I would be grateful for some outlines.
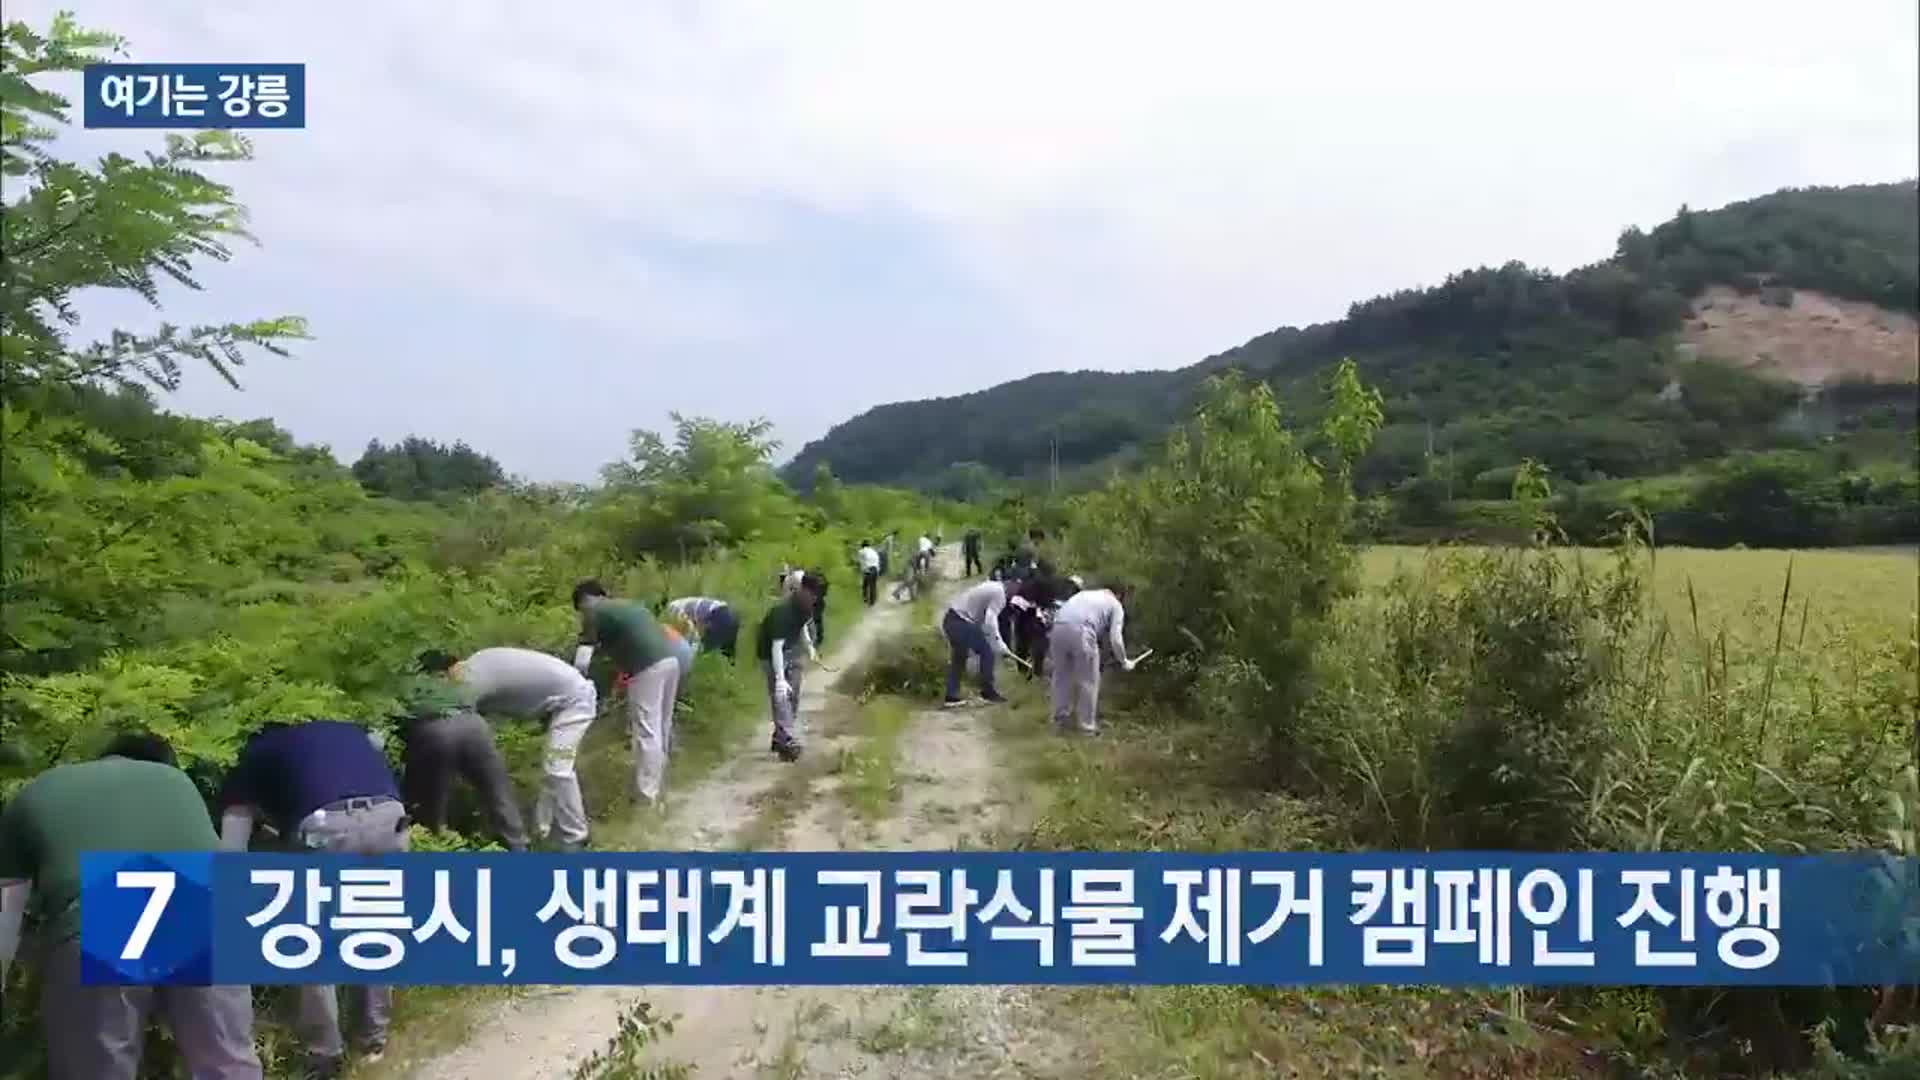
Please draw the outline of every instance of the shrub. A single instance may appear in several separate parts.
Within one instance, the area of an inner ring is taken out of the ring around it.
[[[1598,773],[1606,710],[1636,622],[1638,580],[1618,566],[1604,574],[1569,566],[1546,550],[1435,557],[1419,574],[1399,574],[1377,600],[1344,611],[1319,669],[1321,689],[1303,711],[1297,767],[1355,805],[1354,830],[1363,841],[1390,846],[1559,849],[1585,846],[1588,831],[1583,794]]]
[[[1761,633],[1700,624],[1675,627],[1657,612],[1641,583],[1646,550],[1626,542],[1611,565],[1593,567],[1552,548],[1474,555],[1435,553],[1418,572],[1401,574],[1380,596],[1344,608],[1320,657],[1317,691],[1302,716],[1296,776],[1333,804],[1356,843],[1386,847],[1801,852],[1903,847],[1915,797],[1889,799],[1909,774],[1920,706],[1920,650],[1913,641],[1866,640],[1813,626],[1788,574],[1777,602],[1743,622]],[[1653,991],[1659,1030],[1690,1041],[1689,1059],[1704,1068],[1744,1072],[1809,1064],[1812,1045],[1803,1034],[1823,1023],[1848,1053],[1864,1052],[1877,993],[1861,989],[1704,991]]]
[[[1364,450],[1379,424],[1379,398],[1360,384],[1350,363],[1334,374],[1320,436],[1328,457],[1316,460],[1286,428],[1271,388],[1230,375],[1212,379],[1193,419],[1169,437],[1163,453],[1140,477],[1116,482],[1076,507],[1074,564],[1094,568],[1103,579],[1132,578],[1142,586],[1130,604],[1128,625],[1146,634],[1159,654],[1140,680],[1164,698],[1178,700],[1202,686],[1221,716],[1256,720],[1276,745],[1285,743],[1294,712],[1305,696],[1312,657],[1334,602],[1353,588],[1353,553],[1344,541],[1355,506],[1347,466]]]
[[[877,644],[867,659],[848,673],[845,685],[857,688],[857,695],[863,699],[878,695],[897,695],[910,698],[935,699],[943,696],[950,650],[943,636],[931,626],[893,637]]]

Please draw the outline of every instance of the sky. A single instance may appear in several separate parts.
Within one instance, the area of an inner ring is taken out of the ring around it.
[[[8,0],[6,16],[42,26],[58,7],[129,39],[128,61],[306,63],[307,128],[255,133],[256,161],[225,168],[261,242],[202,274],[203,292],[168,291],[163,314],[117,295],[88,301],[84,330],[306,315],[315,340],[247,365],[236,393],[209,371],[192,372],[168,406],[200,415],[265,416],[350,462],[371,438],[463,439],[529,480],[587,481],[624,453],[631,429],[667,430],[670,413],[772,421],[785,455],[874,404],[963,393],[1044,370],[1180,368],[1279,326],[1339,318],[1350,302],[1514,258],[1560,271],[1607,256],[1620,229],[1790,186],[1896,180],[1920,174],[1920,11],[1911,0],[1859,0],[1829,19],[1798,3],[1255,3],[1056,0],[1047,4],[719,0],[238,3],[209,0]],[[156,145],[158,134],[76,130],[65,147],[79,157]]]

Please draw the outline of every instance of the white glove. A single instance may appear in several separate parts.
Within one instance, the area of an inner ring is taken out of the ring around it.
[[[1122,658],[1120,661],[1120,665],[1123,671],[1130,672],[1134,670],[1136,662],[1130,659]]]
[[[255,818],[253,812],[247,807],[233,807],[227,809],[222,816],[219,829],[221,845],[221,850],[232,852],[245,852],[248,848],[252,833]]]
[[[24,919],[24,910],[31,894],[31,885],[29,881],[21,880],[0,884],[0,976],[4,976],[17,951]]]

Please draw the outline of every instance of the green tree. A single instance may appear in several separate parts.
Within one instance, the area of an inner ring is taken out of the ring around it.
[[[809,496],[812,502],[830,517],[838,518],[844,512],[846,493],[845,488],[834,474],[829,463],[822,461],[815,466]]]
[[[1345,480],[1350,477],[1352,465],[1366,452],[1383,423],[1382,399],[1378,391],[1361,383],[1355,361],[1345,357],[1335,368],[1330,377],[1328,390],[1329,406],[1320,428],[1323,439],[1335,454],[1334,466]]]
[[[1138,478],[1119,481],[1080,504],[1074,535],[1080,539],[1075,557],[1111,576],[1136,576],[1142,585],[1128,623],[1149,630],[1168,663],[1155,665],[1162,689],[1182,698],[1197,689],[1205,712],[1264,718],[1276,740],[1284,737],[1305,689],[1310,663],[1333,603],[1352,588],[1353,554],[1344,539],[1355,506],[1345,464],[1364,451],[1378,421],[1378,399],[1348,366],[1333,382],[1322,431],[1337,458],[1317,462],[1287,428],[1272,388],[1234,373],[1210,378],[1193,417],[1170,436],[1164,451]]]
[[[772,469],[771,460],[778,444],[767,437],[772,425],[763,419],[739,424],[672,414],[676,434],[671,445],[655,432],[641,430],[632,433],[629,459],[602,469],[608,495],[606,507],[623,548],[634,555],[693,557],[761,538],[782,526],[791,525],[801,511],[799,502]]]
[[[181,328],[167,323],[150,335],[115,330],[107,339],[76,346],[68,337],[77,320],[72,298],[88,287],[132,291],[158,308],[164,280],[198,290],[194,267],[204,260],[227,261],[233,239],[252,239],[244,229],[245,215],[230,187],[206,177],[195,166],[251,158],[251,144],[237,133],[214,131],[166,136],[164,150],[139,160],[112,153],[91,166],[58,159],[48,149],[68,121],[69,100],[28,81],[35,75],[73,71],[125,49],[122,38],[80,28],[70,14],[61,13],[44,35],[13,21],[0,30],[0,172],[9,193],[0,207],[0,343],[0,388],[10,397],[26,384],[145,381],[171,390],[179,384],[183,361],[202,361],[231,383],[250,346],[282,354],[284,341],[306,337],[304,321],[291,317]]]
[[[461,440],[449,446],[413,435],[389,447],[374,439],[352,467],[352,475],[370,492],[399,499],[420,500],[449,495],[472,495],[506,485],[505,472],[494,458],[476,451]]]
[[[1784,452],[1734,456],[1715,470],[1694,494],[1693,508],[1709,516],[1722,537],[1737,537],[1754,546],[1789,547],[1817,541],[1829,531],[1840,508],[1831,493],[1820,486],[1819,463],[1808,455]]]

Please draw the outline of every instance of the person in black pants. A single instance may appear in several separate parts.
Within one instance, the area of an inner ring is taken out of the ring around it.
[[[812,637],[816,647],[824,647],[825,615],[828,584],[822,574],[818,579],[818,586],[815,597],[811,619]]]
[[[465,779],[479,795],[503,844],[511,851],[526,851],[529,844],[514,785],[490,724],[463,700],[455,688],[430,679],[415,679],[404,689],[401,713],[403,748],[402,792],[407,810],[427,828],[437,831],[446,828],[454,778]],[[452,659],[444,654],[431,654],[422,658],[422,668]]]
[[[1010,642],[1017,656],[1027,662],[1027,675],[1030,680],[1044,674],[1052,614],[1065,599],[1078,589],[1071,581],[1048,574],[1029,578],[1012,588],[1006,611],[1012,613]]]
[[[982,558],[982,535],[980,529],[970,529],[964,535],[962,544],[965,567],[963,573],[969,577],[985,571],[985,565]]]
[[[870,540],[863,540],[856,556],[856,562],[861,574],[862,601],[867,606],[873,606],[877,601],[878,583],[883,571],[882,557]]]

